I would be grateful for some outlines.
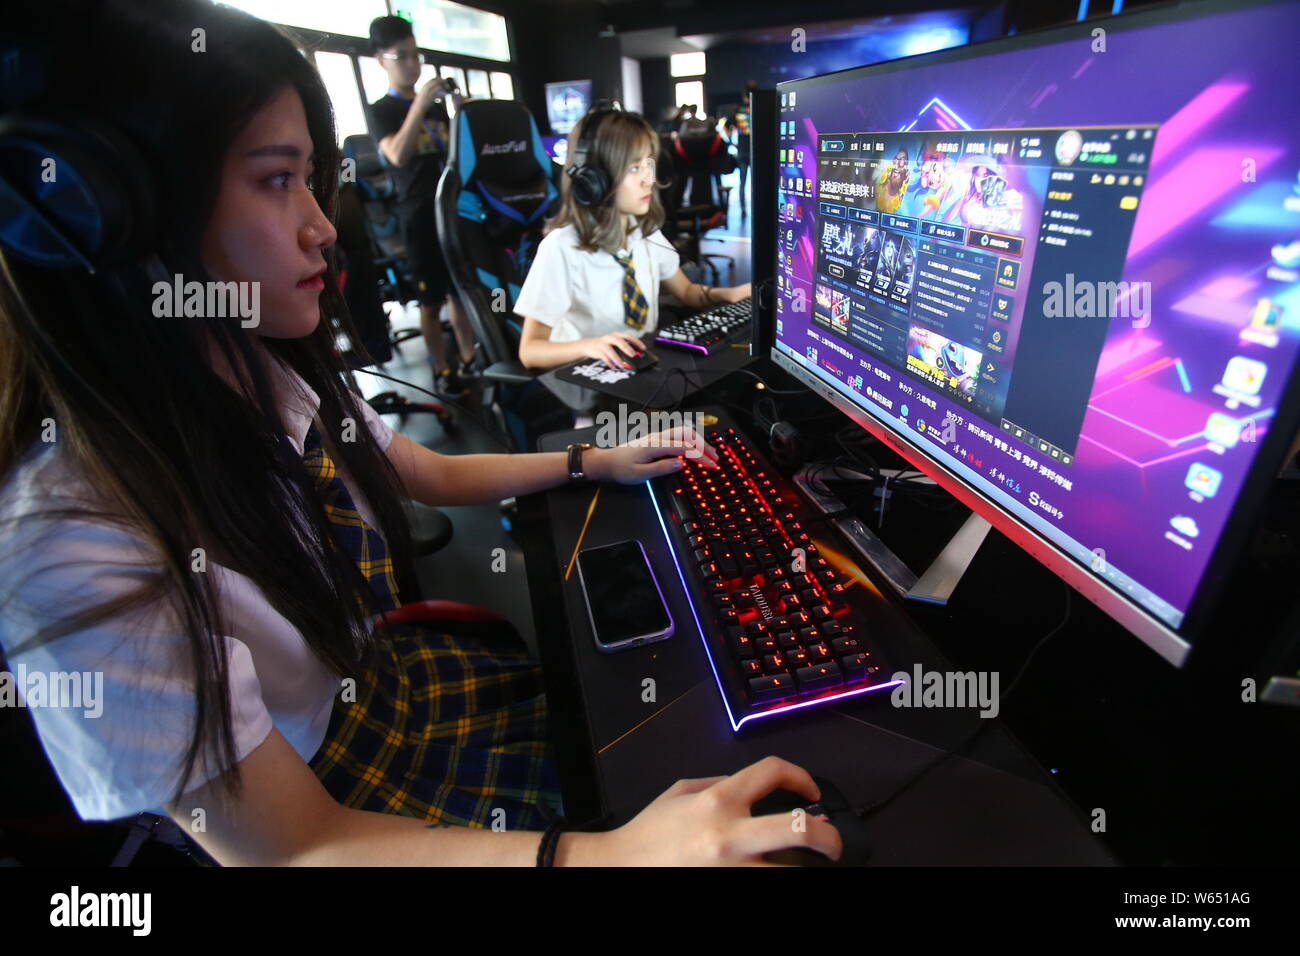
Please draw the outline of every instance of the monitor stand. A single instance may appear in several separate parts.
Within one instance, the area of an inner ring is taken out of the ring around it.
[[[936,605],[946,605],[991,527],[987,520],[972,512],[919,577],[861,518],[851,515],[830,520],[866,561],[905,599]],[[815,486],[811,474],[814,465],[800,469],[793,481],[810,503],[824,514],[844,510],[845,504],[834,494]],[[840,478],[871,480],[868,474],[848,468],[839,468],[836,473]]]

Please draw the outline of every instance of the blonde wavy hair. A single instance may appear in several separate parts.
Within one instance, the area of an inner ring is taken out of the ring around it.
[[[642,114],[620,110],[603,116],[587,154],[588,165],[597,165],[609,174],[612,182],[610,195],[598,206],[583,206],[571,194],[568,171],[573,165],[577,145],[594,113],[589,113],[574,127],[569,136],[565,173],[561,178],[561,208],[547,224],[546,233],[568,225],[574,226],[579,238],[578,249],[616,253],[624,244],[628,232],[625,215],[619,214],[614,196],[629,165],[648,150],[657,160],[660,153],[659,136]],[[658,193],[670,183],[655,181],[649,211],[637,217],[636,227],[645,236],[649,236],[661,228],[665,220],[665,213]]]

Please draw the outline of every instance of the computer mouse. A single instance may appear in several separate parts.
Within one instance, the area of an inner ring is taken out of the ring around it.
[[[649,368],[658,363],[659,359],[654,353],[647,349],[640,353],[629,358],[628,361],[632,366],[635,372],[639,372]]]
[[[872,849],[866,824],[857,814],[837,786],[825,778],[814,776],[814,781],[821,791],[821,801],[811,804],[800,794],[785,790],[776,790],[751,806],[751,815],[758,816],[780,813],[789,816],[796,808],[802,808],[811,816],[826,816],[840,834],[843,848],[840,860],[834,861],[814,850],[803,848],[789,848],[765,854],[764,858],[770,862],[802,866],[861,866],[866,864],[871,855]]]

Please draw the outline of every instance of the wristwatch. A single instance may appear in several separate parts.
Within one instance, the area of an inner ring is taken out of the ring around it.
[[[580,483],[588,481],[588,476],[583,472],[582,457],[582,452],[593,447],[591,443],[572,443],[567,446],[569,479],[573,483]]]

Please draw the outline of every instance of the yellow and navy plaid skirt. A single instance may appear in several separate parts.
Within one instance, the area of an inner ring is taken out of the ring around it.
[[[414,816],[429,822],[517,830],[544,829],[547,821],[538,808],[544,804],[558,814],[561,809],[559,777],[548,739],[547,714],[540,666],[521,649],[512,653],[470,637],[415,625],[404,625],[375,632],[377,666],[358,680],[354,703],[336,700],[326,738],[310,765],[329,792],[345,807]]]
[[[517,830],[543,830],[548,822],[540,808],[562,813],[558,770],[551,751],[541,668],[516,638],[505,646],[491,636],[413,623],[376,629],[372,668],[357,676],[354,700],[336,699],[324,742],[309,764],[328,791],[345,807],[416,817],[434,823]],[[383,611],[400,605],[385,542],[357,513],[350,495],[313,429],[308,435],[304,462],[322,497],[338,545],[353,558],[374,587]]]

